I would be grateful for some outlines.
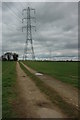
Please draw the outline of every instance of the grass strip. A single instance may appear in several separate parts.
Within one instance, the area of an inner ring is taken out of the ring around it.
[[[79,62],[75,61],[76,62],[67,61],[69,62],[65,61],[62,61],[64,62],[58,61],[59,62],[55,61],[35,61],[25,60],[27,61],[22,61],[23,63],[30,67],[38,72],[52,76],[52,77],[57,79],[65,83],[70,84],[75,87],[78,88],[80,88],[79,84],[78,83],[79,76],[78,75],[78,66]]]
[[[6,61],[4,62],[2,62],[2,117],[3,119],[8,118],[12,118],[16,117],[16,114],[14,110],[13,109],[13,104],[16,97],[15,85],[16,81],[16,62],[9,61],[11,62]]]
[[[53,103],[54,103],[59,106],[62,110],[68,117],[72,117],[77,118],[78,116],[78,111],[75,109],[77,108],[75,108],[70,104],[63,100],[63,98],[54,90],[47,85],[36,76],[30,72],[20,63],[20,66],[29,77],[34,81],[36,85],[41,91],[41,92],[45,93],[52,102]]]

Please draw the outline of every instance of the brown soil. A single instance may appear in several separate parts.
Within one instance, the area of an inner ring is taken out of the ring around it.
[[[60,109],[51,103],[52,102],[48,100],[46,96],[45,94],[44,96],[43,92],[42,94],[35,84],[24,72],[20,67],[19,63],[17,61],[17,68],[16,66],[17,72],[17,84],[18,102],[16,102],[15,109],[19,114],[19,118],[64,118],[67,116],[65,115],[64,115]]]
[[[44,80],[45,84],[49,85],[49,86],[59,93],[60,96],[64,98],[64,100],[71,104],[78,109],[79,105],[78,107],[78,89],[68,84],[64,83],[59,80],[55,79],[52,77],[48,75],[43,74],[41,75],[35,74],[38,72],[34,70],[26,65],[22,63],[24,66],[25,67],[32,73],[36,75],[38,76],[36,77],[39,77],[43,82]]]

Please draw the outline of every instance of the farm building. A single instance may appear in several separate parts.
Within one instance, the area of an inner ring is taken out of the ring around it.
[[[6,53],[1,56],[3,57],[1,57],[3,61],[17,61],[18,59],[18,54],[10,52],[6,52]]]

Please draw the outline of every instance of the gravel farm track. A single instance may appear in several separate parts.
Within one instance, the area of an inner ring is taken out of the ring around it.
[[[20,118],[67,118],[67,115],[64,113],[63,112],[60,107],[59,107],[54,104],[48,99],[47,95],[46,95],[40,91],[40,89],[36,86],[34,82],[21,68],[19,63],[18,61],[16,65],[17,75],[17,87],[18,97],[17,95],[18,99],[18,103],[15,103],[15,110],[19,115]],[[40,78],[43,82],[53,89],[56,90],[63,99],[71,104],[77,109],[78,109],[78,90],[70,85],[68,85],[58,80],[54,79],[51,77],[47,75],[41,75],[37,73],[38,72],[30,68],[26,65],[21,62],[22,65],[29,71],[33,74]]]

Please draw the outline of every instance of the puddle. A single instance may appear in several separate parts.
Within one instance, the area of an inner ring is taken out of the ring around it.
[[[40,107],[45,107],[49,106],[49,103],[47,102],[40,102],[36,104]]]
[[[25,77],[27,76],[23,76],[21,77]]]
[[[44,75],[41,73],[35,73],[35,75],[40,76]]]

